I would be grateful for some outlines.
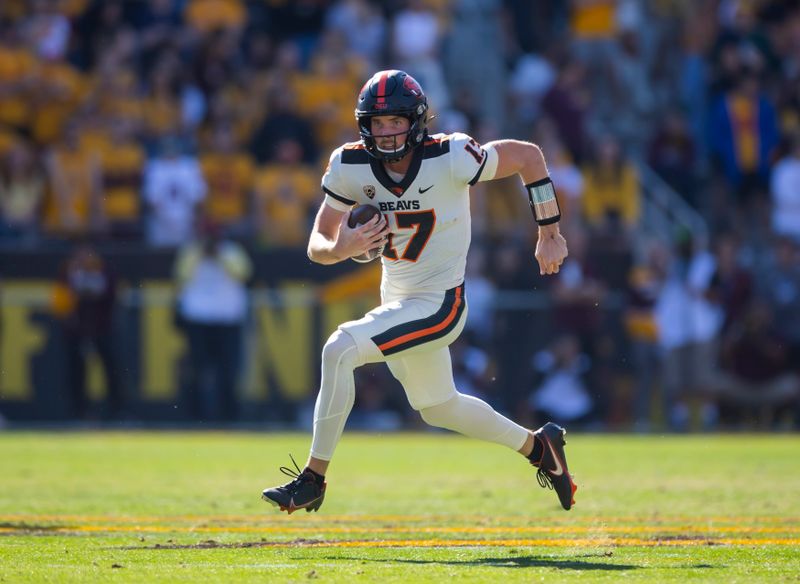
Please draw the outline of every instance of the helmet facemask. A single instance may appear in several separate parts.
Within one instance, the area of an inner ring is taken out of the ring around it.
[[[360,135],[368,153],[378,159],[390,163],[397,162],[422,142],[427,123],[427,105],[419,104],[413,114],[394,112],[381,112],[357,116]],[[377,137],[373,135],[371,127],[371,117],[393,115],[401,116],[409,120],[409,129],[404,132]],[[394,148],[387,150],[378,146],[377,139],[394,138]],[[402,146],[397,146],[397,137],[403,135],[407,136]]]

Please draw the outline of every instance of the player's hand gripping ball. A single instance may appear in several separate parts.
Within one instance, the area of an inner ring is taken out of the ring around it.
[[[353,208],[348,219],[348,226],[351,228],[367,223],[373,219],[373,217],[382,215],[380,211],[376,206],[368,204],[363,204]],[[363,254],[350,258],[354,261],[361,263],[367,263],[381,256],[383,249],[383,245],[372,249]]]

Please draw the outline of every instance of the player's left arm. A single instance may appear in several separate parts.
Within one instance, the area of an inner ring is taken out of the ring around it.
[[[487,153],[487,158],[496,158],[496,165],[493,175],[480,177],[484,180],[504,178],[516,174],[520,176],[525,186],[534,217],[539,227],[535,256],[540,268],[540,274],[553,274],[558,272],[561,265],[568,254],[566,241],[560,232],[559,223],[561,216],[557,198],[542,151],[537,145],[527,142],[508,139],[490,142],[482,146]]]

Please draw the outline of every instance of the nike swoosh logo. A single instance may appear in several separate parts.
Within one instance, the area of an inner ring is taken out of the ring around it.
[[[552,445],[548,439],[547,443],[553,457],[555,468],[554,470],[549,471],[551,475],[557,476],[561,476],[563,473],[563,468],[561,464],[560,460]]]
[[[420,194],[422,194],[431,189],[435,185],[432,185],[424,189],[420,187],[418,189]]]

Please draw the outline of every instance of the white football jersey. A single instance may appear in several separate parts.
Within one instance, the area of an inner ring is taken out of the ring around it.
[[[346,211],[355,204],[371,204],[379,208],[388,220],[391,233],[383,254],[382,292],[397,295],[427,291],[444,291],[460,285],[464,279],[466,258],[471,238],[469,187],[480,181],[493,179],[497,165],[497,154],[493,149],[487,150],[464,133],[425,135],[422,144],[413,150],[411,163],[407,173],[400,182],[395,182],[387,173],[382,162],[369,155],[361,142],[345,144],[334,151],[322,180],[326,203],[337,210]]]

